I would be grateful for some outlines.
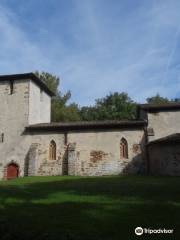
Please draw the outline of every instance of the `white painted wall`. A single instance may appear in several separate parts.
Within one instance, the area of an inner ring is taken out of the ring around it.
[[[148,113],[148,127],[154,129],[154,136],[149,136],[149,141],[150,141],[167,136],[168,135],[176,133],[180,133],[180,111],[170,110],[172,111],[163,111],[155,113]]]
[[[33,81],[30,81],[29,84],[29,119],[28,123],[31,124],[44,123],[48,123],[50,122],[51,108],[51,97],[46,93],[42,90],[42,93],[40,88],[40,87],[36,85]],[[42,97],[41,95],[42,94]]]

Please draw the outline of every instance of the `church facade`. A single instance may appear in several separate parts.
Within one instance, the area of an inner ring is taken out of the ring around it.
[[[143,104],[138,106],[138,119],[130,121],[108,121],[86,122],[52,123],[50,118],[51,112],[51,98],[53,94],[41,80],[32,73],[26,73],[24,74],[6,75],[0,76],[0,108],[1,112],[0,119],[0,179],[9,179],[22,176],[70,175],[93,176],[127,174],[138,174],[140,173],[162,175],[180,175],[180,104],[151,105]]]

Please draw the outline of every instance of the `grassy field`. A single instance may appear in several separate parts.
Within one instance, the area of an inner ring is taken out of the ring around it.
[[[97,240],[114,240],[149,239],[180,239],[180,178],[170,177],[131,176],[87,177],[57,177],[31,177],[21,178],[10,181],[0,181],[0,239],[3,240],[34,240],[38,239],[49,240]],[[149,228],[162,228],[175,229],[175,233],[172,235],[165,234],[155,235],[134,236],[134,228],[138,226]]]

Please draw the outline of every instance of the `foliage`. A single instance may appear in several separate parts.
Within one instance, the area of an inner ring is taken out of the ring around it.
[[[86,106],[84,108],[83,106],[80,110],[80,115],[82,120],[85,121],[93,121],[98,120],[98,111],[96,107],[90,106],[91,107]]]
[[[35,73],[41,80],[45,82],[52,92],[53,91],[55,93],[55,97],[52,98],[52,102],[51,117],[52,121],[58,122],[61,121],[65,122],[68,121],[78,121],[82,120],[86,121],[107,120],[115,120],[132,119],[136,119],[136,103],[129,97],[127,93],[122,92],[122,93],[115,92],[109,94],[103,98],[97,99],[95,100],[95,104],[92,106],[86,106],[80,107],[75,103],[69,103],[71,96],[70,90],[63,94],[63,93],[59,91],[59,87],[60,81],[59,77],[46,72],[41,72],[36,71]],[[158,94],[155,95],[146,99],[147,103],[152,104],[159,104],[173,102],[180,102],[180,99],[169,100],[168,98],[163,97]]]
[[[51,112],[51,118],[52,122],[56,122],[63,121],[63,122],[68,121],[76,121],[80,120],[78,105],[74,103],[68,104],[69,99],[70,101],[71,96],[71,92],[69,91],[64,94],[62,94],[59,90],[60,79],[56,76],[46,72],[41,72],[36,71],[35,73],[41,80],[45,82],[51,91],[55,93],[55,95],[52,99]]]
[[[146,99],[147,103],[152,104],[160,104],[172,102],[172,100],[167,99],[169,98],[162,97],[158,94],[154,95],[156,96],[150,97]]]
[[[176,103],[180,103],[180,98],[175,98],[174,101]]]
[[[48,87],[56,96],[60,95],[60,93],[58,89],[60,82],[60,81],[59,77],[56,76],[49,73],[42,71],[44,72],[35,71],[35,73]]]
[[[66,105],[67,104],[62,104],[62,102],[60,97],[59,97],[52,99],[52,108],[51,115],[52,121],[56,122],[63,121],[61,122],[73,121],[77,121],[81,120],[79,113],[78,106],[78,105],[74,103]]]
[[[81,116],[83,120],[115,120],[128,119],[132,119],[136,118],[136,105],[131,99],[128,95],[129,94],[122,92],[123,93],[114,92],[116,93],[111,93],[104,98],[98,99],[97,98],[96,103],[94,107],[83,107],[81,110]]]

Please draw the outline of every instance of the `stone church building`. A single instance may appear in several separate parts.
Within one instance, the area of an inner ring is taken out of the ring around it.
[[[51,98],[53,94],[43,82],[32,73],[24,73],[26,74],[6,75],[0,76],[0,166],[0,178],[11,179],[19,176],[56,175],[73,175],[90,176],[128,174],[138,174],[140,173],[162,175],[180,175],[180,104],[151,105],[143,104],[138,106],[138,119],[129,121],[108,121],[86,122],[52,123],[50,118],[51,112]]]

